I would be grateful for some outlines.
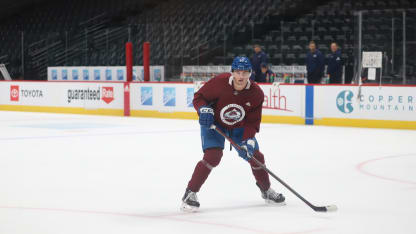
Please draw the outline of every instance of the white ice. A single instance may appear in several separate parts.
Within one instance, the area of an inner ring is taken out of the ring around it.
[[[200,212],[192,214],[180,212],[181,198],[197,162],[202,158],[198,122],[191,120],[178,120],[70,115],[35,113],[0,112],[0,234],[85,234],[190,233],[278,233],[282,234],[325,233],[374,233],[381,234],[402,233],[416,233],[416,131],[292,125],[262,124],[261,131],[257,136],[261,150],[265,154],[267,167],[315,205],[337,205],[339,209],[337,213],[316,213],[271,177],[272,187],[286,196],[288,205],[282,207],[267,206],[261,198],[248,164],[236,155],[236,151],[225,150],[221,163],[211,174],[198,195],[201,203]]]

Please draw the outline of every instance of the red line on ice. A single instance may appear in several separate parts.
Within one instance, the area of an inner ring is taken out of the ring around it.
[[[416,185],[416,182],[414,181],[405,180],[388,177],[382,175],[378,175],[367,171],[363,168],[368,164],[383,160],[404,157],[416,156],[416,154],[408,154],[404,155],[398,155],[382,157],[373,159],[367,160],[358,164],[356,167],[357,170],[362,173],[366,175],[374,177],[380,179],[392,181],[405,184]]]

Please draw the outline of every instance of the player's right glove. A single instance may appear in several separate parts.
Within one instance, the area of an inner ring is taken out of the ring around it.
[[[255,146],[256,142],[254,138],[249,138],[241,143],[240,148],[241,146],[241,150],[237,150],[240,157],[248,161],[252,158],[254,154]]]
[[[199,122],[201,126],[208,128],[214,123],[214,111],[211,107],[207,106],[203,106],[198,109],[199,114]]]

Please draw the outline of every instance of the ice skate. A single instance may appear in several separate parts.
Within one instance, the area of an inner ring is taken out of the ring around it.
[[[182,199],[183,203],[182,202],[181,210],[185,212],[195,212],[199,209],[200,205],[196,193],[188,189],[186,189],[185,193]]]
[[[285,205],[285,197],[281,194],[276,192],[271,188],[270,188],[266,191],[262,190],[262,188],[257,184],[258,188],[259,187],[263,198],[267,204],[276,205]]]

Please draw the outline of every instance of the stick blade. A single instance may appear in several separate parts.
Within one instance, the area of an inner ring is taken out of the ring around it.
[[[327,213],[328,212],[336,212],[338,209],[336,205],[328,205],[330,206],[326,206]]]
[[[328,205],[330,206],[315,207],[314,210],[318,212],[334,212],[338,210],[337,206],[335,205]]]

